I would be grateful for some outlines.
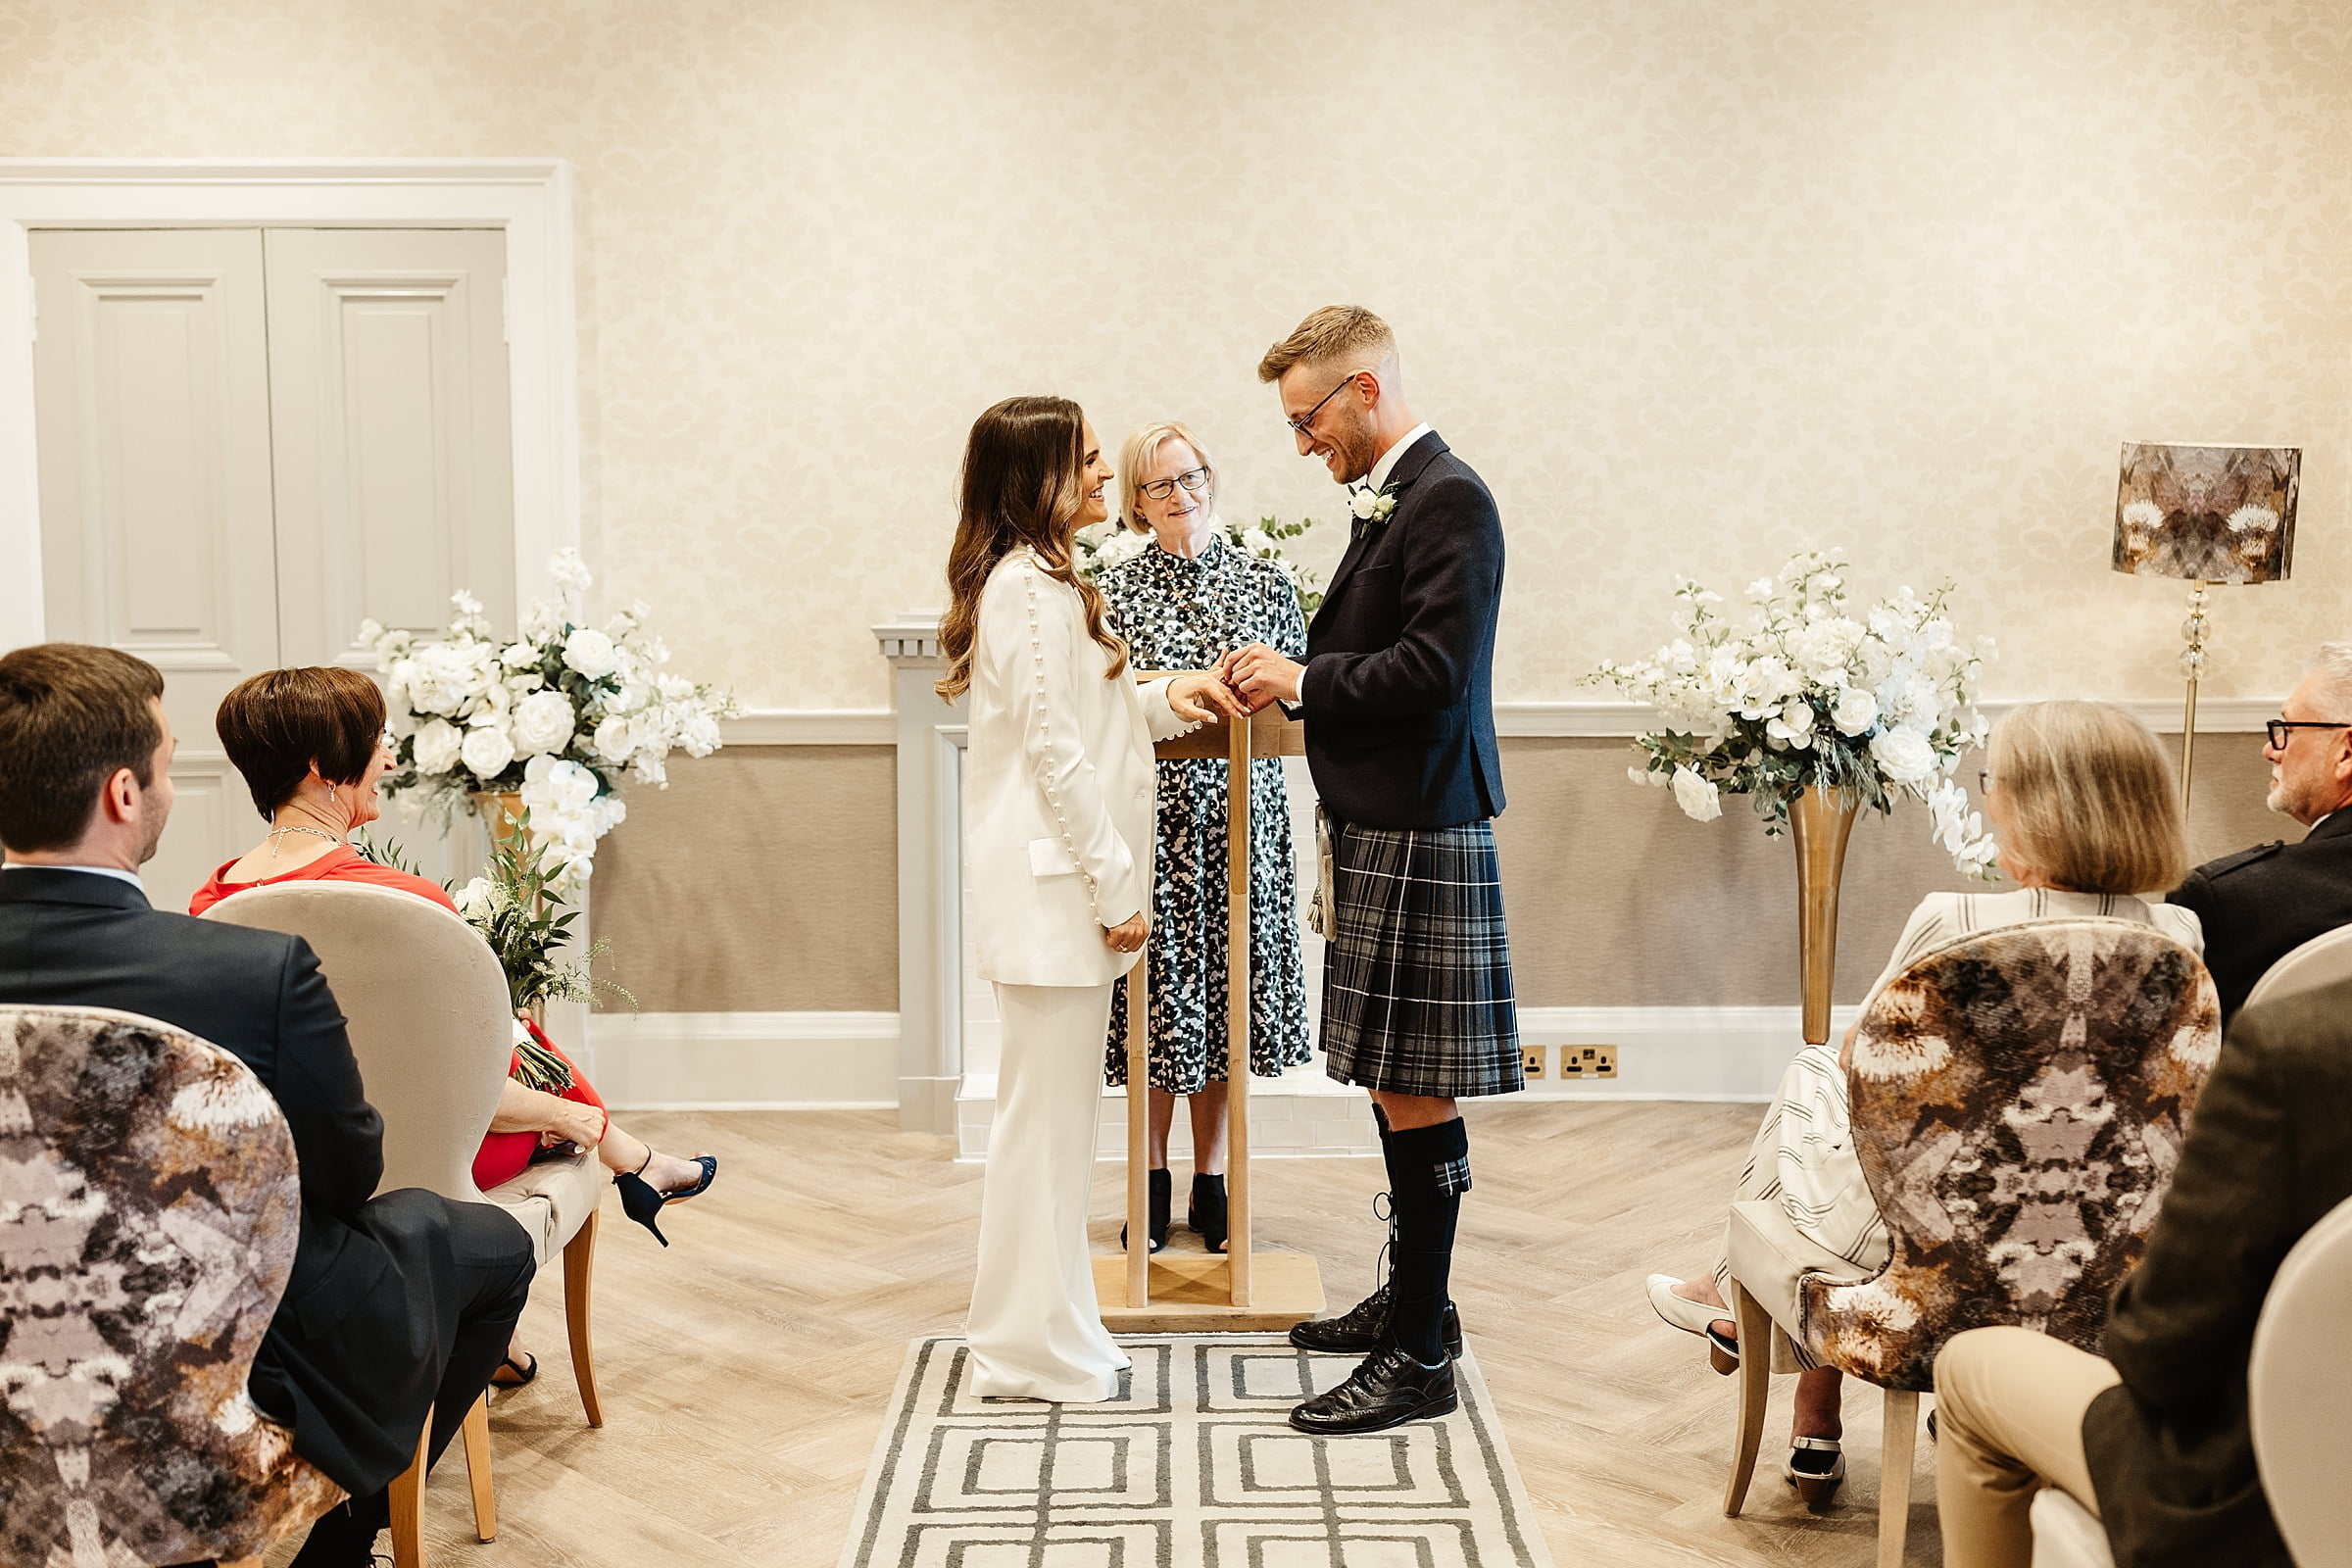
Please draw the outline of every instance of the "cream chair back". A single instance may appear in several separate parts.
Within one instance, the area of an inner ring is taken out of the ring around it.
[[[2293,949],[2264,972],[2249,995],[2246,1005],[2301,992],[2315,990],[2352,978],[2352,925],[2327,932]]]
[[[2345,1200],[2315,1225],[2289,1252],[2271,1285],[2258,1321],[2249,1363],[2249,1415],[2259,1473],[2278,1527],[2298,1568],[2344,1568],[2352,1563],[2352,1448],[2346,1446],[2346,1410],[2352,1410],[2352,1338],[2348,1338],[2345,1302],[2352,1299],[2352,1200]]]
[[[508,1075],[513,1050],[513,1019],[503,968],[485,941],[463,918],[410,893],[351,883],[306,882],[260,887],[231,896],[206,910],[205,918],[300,936],[309,942],[343,1013],[368,1097],[383,1117],[385,1170],[379,1191],[419,1187],[457,1200],[483,1201],[470,1171]]]

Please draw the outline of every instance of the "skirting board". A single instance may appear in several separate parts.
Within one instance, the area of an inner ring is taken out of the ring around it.
[[[598,1013],[591,1024],[590,1071],[609,1104],[629,1109],[896,1108],[899,1095],[899,1017],[895,1012]],[[1519,1017],[1524,1044],[1549,1047],[1607,1044],[1618,1048],[1619,1076],[1563,1086],[1555,1076],[1532,1081],[1519,1100],[1635,1100],[1760,1102],[1769,1098],[1797,1044],[1799,1012],[1794,1006],[1589,1007],[1522,1007]],[[1271,1121],[1322,1122],[1341,1108],[1319,1102],[1334,1095],[1352,1101],[1352,1092],[1322,1081],[1260,1087],[1260,1103]],[[989,1085],[973,1082],[959,1096],[958,1129],[967,1158],[984,1147]],[[1334,1138],[1321,1128],[1266,1128],[1298,1134],[1290,1152],[1356,1152],[1353,1135]],[[1840,1036],[1856,1010],[1849,1005],[1833,1010],[1833,1039]],[[1105,1127],[1115,1126],[1116,1100],[1105,1107]],[[1269,1152],[1293,1139],[1267,1139]],[[1557,1049],[1545,1054],[1556,1072]]]

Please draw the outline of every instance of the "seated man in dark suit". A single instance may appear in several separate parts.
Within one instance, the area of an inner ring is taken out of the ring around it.
[[[2233,1017],[2265,971],[2294,948],[2352,920],[2352,643],[2323,644],[2310,671],[2282,705],[2280,719],[2272,721],[2265,754],[2273,767],[2268,808],[2310,828],[2296,845],[2275,842],[2217,859],[2194,870],[2169,900],[2197,913],[2204,931],[2206,962],[2217,984],[2225,1022]]]
[[[2022,1327],[1984,1328],[1953,1337],[1935,1366],[1940,1429],[1937,1491],[1947,1568],[2027,1568],[2033,1554],[2030,1501],[2042,1485],[2056,1485],[2103,1519],[2118,1568],[2291,1568],[2257,1474],[2248,1411],[2248,1365],[2258,1314],[2278,1270],[2295,1242],[2352,1194],[2352,982],[2262,1002],[2239,1018],[2201,1096],[2171,1185],[2138,1265],[2113,1296],[2100,1357]]]
[[[296,1561],[303,1568],[368,1563],[376,1531],[388,1520],[387,1484],[411,1463],[430,1405],[433,1455],[445,1446],[501,1360],[534,1274],[533,1246],[502,1210],[411,1189],[372,1198],[382,1170],[380,1118],[366,1098],[341,1015],[308,945],[296,937],[202,921],[150,908],[136,871],[153,855],[172,806],[172,734],[161,704],[163,680],[153,665],[112,649],[52,643],[0,657],[0,1003],[114,1007],[167,1021],[239,1056],[274,1096],[290,1126],[301,1172],[300,1233],[290,1280],[249,1378],[253,1402],[293,1431],[293,1447],[354,1496],[316,1525]]]

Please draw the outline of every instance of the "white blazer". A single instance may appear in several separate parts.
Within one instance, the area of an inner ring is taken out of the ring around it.
[[[999,562],[981,596],[969,696],[964,842],[980,976],[996,983],[1039,986],[1099,986],[1120,979],[1142,956],[1112,952],[1102,932],[1146,910],[1151,899],[1156,785],[1152,742],[1197,728],[1175,715],[1165,679],[1142,685],[1128,675],[1105,679],[1111,657],[1088,635],[1080,594],[1045,572],[1025,548]]]

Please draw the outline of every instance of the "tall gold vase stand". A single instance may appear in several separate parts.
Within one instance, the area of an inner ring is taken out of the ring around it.
[[[1802,981],[1802,1036],[1805,1043],[1817,1046],[1829,1042],[1838,916],[1839,889],[1847,842],[1856,813],[1855,802],[1815,785],[1790,802],[1789,820],[1795,853],[1799,900],[1799,939]]]
[[[1325,1298],[1315,1257],[1288,1250],[1257,1250],[1253,1245],[1250,1129],[1250,760],[1303,755],[1303,727],[1273,707],[1250,718],[1210,725],[1157,745],[1158,759],[1223,759],[1229,762],[1228,900],[1229,1250],[1223,1255],[1171,1249],[1154,1257],[1149,1246],[1149,962],[1139,962],[1126,978],[1127,1139],[1126,1250],[1094,1256],[1095,1283],[1102,1321],[1114,1334],[1280,1330],[1323,1312]]]

